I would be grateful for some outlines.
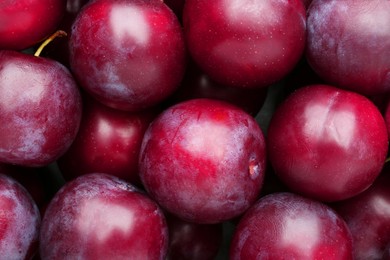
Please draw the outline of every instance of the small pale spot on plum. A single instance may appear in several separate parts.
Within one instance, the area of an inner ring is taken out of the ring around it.
[[[255,179],[259,176],[261,169],[260,163],[255,159],[251,159],[249,162],[249,168],[248,166],[249,174],[251,179]]]

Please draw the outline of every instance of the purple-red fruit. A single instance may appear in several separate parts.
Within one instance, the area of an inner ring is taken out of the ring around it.
[[[55,32],[65,12],[66,4],[66,0],[2,0],[0,3],[0,49],[19,50],[30,48],[50,35]]]
[[[15,179],[0,173],[0,205],[1,209],[0,214],[0,243],[1,259],[30,259],[34,256],[38,249],[38,239],[41,221],[41,217],[37,206],[28,191],[18,182]]]
[[[82,112],[81,96],[76,82],[68,70],[59,63],[48,59],[13,51],[2,50],[0,54],[0,122],[0,162],[25,166],[44,166],[53,162],[66,152],[76,136],[80,123]]]
[[[303,54],[306,37],[306,10],[301,0],[286,1],[272,0],[187,0],[184,7],[183,16],[184,31],[189,52],[195,61],[210,78],[223,85],[247,88],[255,88],[268,86],[283,78],[288,72],[292,70]]]
[[[266,153],[265,142],[261,129],[253,117],[237,107],[222,101],[207,99],[195,99],[177,104],[167,109],[155,119],[145,133],[140,154],[140,176],[145,188],[158,203],[169,212],[185,220],[200,223],[216,223],[236,217],[244,212],[257,198],[262,186],[266,164]]]
[[[307,12],[307,41],[306,56],[313,69],[328,83],[367,95],[379,95],[390,91],[390,1],[386,0],[355,1],[351,0],[313,0]]]
[[[132,112],[120,111],[107,107],[85,95],[84,102],[83,116],[78,134],[71,146],[63,156],[58,159],[58,165],[65,179],[70,180],[81,175],[94,172],[102,172],[113,175],[130,182],[134,184],[140,184],[138,172],[138,166],[139,154],[143,136],[149,124],[155,116],[152,111]]]
[[[352,260],[352,238],[349,230],[345,222],[334,210],[322,203],[314,200],[291,193],[273,193],[262,198],[251,207],[240,220],[234,232],[230,246],[230,260],[263,259],[271,259],[275,260],[290,259],[310,260],[315,259],[329,259]]]
[[[340,200],[355,196],[369,187],[380,173],[385,162],[388,149],[388,138],[385,120],[376,106],[367,98],[357,93],[326,85],[311,85],[299,89],[289,96],[277,109],[273,115],[268,130],[267,145],[271,164],[276,173],[280,178],[291,190],[319,200],[328,201]]]
[[[105,174],[88,174],[75,179],[65,184],[54,197],[48,206],[43,219],[40,234],[40,254],[42,259],[88,259],[92,260],[99,259],[149,259],[164,260],[167,253],[168,245],[168,230],[165,218],[158,205],[145,194],[126,182],[116,177]]]
[[[389,188],[390,182],[389,168],[387,166],[371,187],[360,194],[349,199],[338,202],[331,205],[346,222],[352,234],[354,247],[353,250],[354,259],[358,260],[375,259],[381,259],[381,256],[385,253],[389,256],[389,250],[386,251],[386,247],[390,242],[390,192]]]
[[[132,1],[122,0],[109,1],[105,0],[96,0],[88,3],[79,13],[73,25],[70,41],[70,62],[71,68],[81,86],[89,93],[102,103],[113,108],[129,111],[138,111],[157,104],[173,93],[178,86],[184,74],[186,61],[185,43],[181,26],[177,18],[171,9],[161,1],[150,1],[136,0]]]

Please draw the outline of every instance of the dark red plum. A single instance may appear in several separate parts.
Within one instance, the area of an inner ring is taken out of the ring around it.
[[[130,182],[139,185],[140,181],[138,173],[138,166],[139,154],[143,136],[148,126],[157,113],[153,111],[132,112],[120,111],[107,107],[85,95],[82,121],[77,135],[71,146],[64,155],[57,160],[60,169],[63,176],[66,180],[70,180],[80,175],[95,172],[102,172],[113,175]]]
[[[39,42],[53,33],[59,24],[65,12],[66,4],[66,0],[2,0],[0,3],[0,49],[21,50],[32,47]]]
[[[185,43],[181,26],[173,11],[161,1],[150,1],[136,0],[132,1],[122,0],[109,1],[105,0],[97,0],[89,3],[80,11],[73,25],[69,44],[70,52],[70,66],[81,86],[89,93],[102,103],[113,108],[129,111],[138,111],[156,105],[166,98],[176,90],[184,74],[186,61]]]
[[[49,198],[49,194],[46,186],[47,184],[45,179],[45,175],[43,173],[43,169],[40,168],[22,167],[14,165],[0,163],[0,173],[9,176],[14,179],[19,183],[26,189],[33,199],[35,203],[38,207],[44,206]]]
[[[329,259],[352,260],[352,238],[348,227],[343,219],[333,210],[329,206],[317,201],[291,193],[274,193],[263,197],[248,210],[239,222],[234,232],[230,247],[230,260],[263,259],[271,259],[275,260],[290,259],[310,260],[315,259]]]
[[[303,54],[306,35],[306,10],[301,0],[286,1],[274,0],[216,0],[212,1],[206,0],[186,0],[183,13],[183,22],[186,41],[189,52],[195,61],[210,78],[223,85],[247,88],[256,88],[268,86],[283,78],[288,72],[292,70]]]
[[[68,149],[75,137],[79,127],[82,111],[82,102],[79,90],[73,77],[67,69],[59,63],[48,59],[13,51],[2,50],[0,54],[0,122],[0,162],[25,166],[45,166],[55,161]]]
[[[56,194],[48,206],[42,221],[42,225],[40,233],[40,255],[43,260],[48,259],[149,259],[164,260],[167,253],[168,243],[168,230],[165,217],[157,204],[148,197],[145,193],[140,191],[130,184],[114,176],[96,173],[81,176],[65,184]]]
[[[41,221],[41,217],[37,206],[28,191],[18,182],[14,179],[4,174],[0,174],[0,205],[1,209],[0,218],[0,243],[1,259],[31,259],[36,253],[38,249],[38,239]]]
[[[385,162],[388,149],[388,137],[385,121],[378,108],[367,98],[357,93],[326,85],[311,85],[299,89],[294,92],[279,106],[273,115],[268,129],[267,144],[270,162],[275,172],[290,189],[298,193],[323,201],[336,201],[352,197],[366,190],[374,181],[380,173]]]
[[[168,225],[170,242],[169,247],[168,260],[215,260],[222,244],[223,236],[223,227],[222,223],[212,224],[198,224],[185,221],[169,214],[166,214],[166,217]]]
[[[354,259],[359,260],[381,259],[382,255],[390,252],[385,250],[390,241],[390,174],[390,168],[387,166],[371,187],[364,192],[352,198],[335,203],[331,205],[346,222],[352,234],[354,247]]]
[[[145,188],[151,196],[167,211],[187,221],[205,224],[217,223],[236,217],[244,212],[257,198],[262,186],[266,164],[266,153],[264,135],[254,118],[239,108],[226,102],[208,99],[193,99],[175,105],[167,109],[152,122],[145,134],[140,153],[140,177]]]
[[[390,1],[386,0],[355,1],[351,0],[313,0],[307,12],[307,47],[306,56],[313,69],[328,83],[367,95],[379,95],[390,91]]]

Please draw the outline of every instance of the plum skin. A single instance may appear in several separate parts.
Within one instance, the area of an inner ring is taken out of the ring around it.
[[[67,183],[57,192],[45,211],[40,232],[40,255],[42,259],[165,259],[168,248],[168,229],[164,214],[158,205],[145,193],[134,186],[114,176],[101,173],[91,173],[79,177]]]
[[[82,99],[77,85],[69,70],[59,63],[55,61],[18,52],[2,50],[0,54],[0,120],[5,123],[0,125],[0,161],[7,163],[25,166],[45,166],[55,161],[67,150],[75,138],[80,124],[82,112]]]
[[[60,170],[65,180],[71,180],[83,174],[94,172],[102,172],[116,176],[133,184],[140,185],[140,180],[138,174],[138,158],[143,136],[149,124],[155,116],[156,112],[152,111],[130,112],[122,111],[110,108],[93,99],[88,95],[84,95],[83,104],[83,115],[80,127],[76,137],[69,149],[57,161]]]
[[[354,196],[368,188],[380,173],[385,162],[388,149],[388,139],[387,130],[384,118],[376,106],[367,98],[357,93],[327,85],[311,85],[299,89],[289,96],[277,109],[273,115],[268,130],[267,145],[270,162],[275,172],[287,186],[296,192],[323,201],[333,201],[345,199]]]
[[[10,0],[3,0],[0,4],[0,49],[21,50],[29,48],[46,38],[55,31],[65,13],[67,0],[20,0],[16,1]]]
[[[330,204],[336,211],[346,222],[352,235],[354,247],[353,250],[354,259],[358,260],[377,259],[389,259],[387,258],[381,258],[384,253],[389,253],[388,248],[385,252],[390,240],[390,192],[389,188],[390,182],[390,168],[386,165],[381,174],[369,188],[363,192],[351,198]]]
[[[264,136],[259,126],[253,117],[237,107],[226,102],[208,99],[196,99],[182,102],[170,107],[160,114],[151,124],[145,134],[141,148],[139,168],[141,181],[148,192],[165,210],[187,221],[208,224],[217,223],[240,215],[256,200],[262,186],[266,164],[266,153]]]
[[[230,247],[230,260],[247,259],[335,259],[352,260],[352,237],[345,221],[330,207],[318,201],[292,193],[286,192],[281,192],[264,196],[251,207],[240,220],[233,235]]]
[[[385,0],[358,1],[348,0],[313,0],[307,12],[307,41],[306,56],[313,69],[328,83],[366,95],[380,95],[389,92],[390,82],[390,2]]]
[[[387,130],[389,138],[390,138],[390,99],[388,98],[386,98],[384,104],[383,109],[383,113],[385,121],[387,128]]]
[[[31,259],[37,251],[38,247],[38,240],[41,221],[41,216],[38,207],[27,190],[17,181],[15,179],[1,173],[0,176],[0,203],[1,207],[0,216],[0,243],[1,257],[4,259]]]
[[[258,88],[267,86],[281,79],[292,70],[303,54],[306,36],[306,10],[301,0],[286,1],[272,0],[239,0],[235,1],[229,0],[187,0],[184,5],[183,16],[183,22],[185,38],[190,55],[210,78],[223,85],[246,88]]]
[[[112,108],[129,111],[138,111],[157,104],[166,98],[176,90],[184,74],[186,61],[186,54],[184,38],[181,26],[175,14],[161,1],[143,1],[139,0],[133,1],[119,0],[109,1],[100,0],[90,2],[79,12],[73,24],[69,45],[70,51],[70,66],[81,87],[102,103]]]

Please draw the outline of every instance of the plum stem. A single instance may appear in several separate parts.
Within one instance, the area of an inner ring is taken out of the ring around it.
[[[67,36],[67,33],[65,31],[61,30],[57,30],[56,32],[51,35],[44,41],[43,42],[39,47],[34,54],[34,56],[39,57],[42,51],[46,45],[47,45],[57,37],[63,37]]]

